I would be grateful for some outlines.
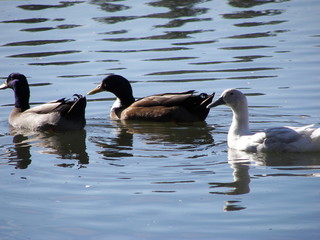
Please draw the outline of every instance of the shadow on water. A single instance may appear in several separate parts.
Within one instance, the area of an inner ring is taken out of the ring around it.
[[[14,166],[18,169],[25,169],[32,163],[32,159],[31,148],[35,147],[39,148],[43,148],[44,150],[37,151],[43,154],[51,154],[57,156],[57,158],[73,160],[78,160],[78,165],[89,164],[89,157],[86,151],[86,130],[76,131],[71,131],[60,133],[41,133],[43,132],[34,133],[11,129],[10,133],[13,137],[13,145],[7,148],[7,152],[3,158],[8,160],[8,164]],[[72,167],[76,164],[72,163],[64,163],[62,164],[58,164],[55,166],[66,167]]]
[[[306,173],[306,170],[315,170],[319,169],[320,161],[320,153],[249,153],[232,149],[228,149],[228,162],[233,170],[233,182],[209,182],[209,189],[223,189],[220,191],[210,191],[211,194],[236,195],[248,194],[250,191],[250,185],[251,179],[258,179],[264,177],[312,177],[316,176],[315,173]],[[277,171],[276,173],[267,173],[262,175],[260,174],[255,174],[251,177],[249,173],[250,166],[268,166]],[[225,211],[232,211],[245,209],[246,207],[240,206],[240,201],[235,201],[231,200],[226,202]],[[304,173],[300,174],[300,170],[304,170]]]

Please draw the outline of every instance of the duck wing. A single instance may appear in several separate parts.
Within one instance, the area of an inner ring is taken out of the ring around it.
[[[12,126],[16,128],[25,128],[35,130],[47,130],[49,129],[58,131],[65,130],[82,129],[85,125],[86,121],[85,118],[86,98],[80,95],[75,95],[70,99],[63,98],[56,101],[49,102],[32,108],[20,113],[14,114],[16,113],[11,114],[9,121]]]
[[[210,95],[203,93],[198,95],[194,95],[195,90],[190,90],[192,91],[173,93],[167,93],[154,95],[139,99],[128,107],[117,112],[117,109],[115,112],[118,118],[129,120],[140,120],[167,121],[187,122],[202,121],[208,116],[209,110],[206,106],[210,104],[213,98],[214,94]]]
[[[312,128],[312,125],[301,127],[280,127],[267,129],[264,133],[257,133],[252,136],[253,144],[257,146],[258,151],[265,151],[288,152],[301,152],[312,151],[318,148],[320,151],[320,136],[317,139],[315,132],[319,132],[319,136],[320,134],[320,130]]]
[[[72,98],[66,99],[68,98],[62,98],[58,100],[49,102],[29,109],[25,112],[31,113],[42,114],[48,114],[54,112],[58,112],[62,114],[62,115],[67,114],[73,114],[71,115],[80,114],[80,115],[84,114],[84,112],[86,105],[86,98],[81,95],[74,94]]]
[[[131,105],[129,106],[132,107],[147,107],[160,106],[164,106],[169,107],[182,105],[186,100],[192,96],[195,91],[196,90],[191,90],[186,92],[170,93],[165,93],[161,94],[153,95],[139,99]]]

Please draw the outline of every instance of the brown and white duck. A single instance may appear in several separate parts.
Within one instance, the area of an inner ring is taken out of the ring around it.
[[[209,95],[202,93],[196,96],[194,90],[184,92],[156,94],[135,100],[133,94],[131,85],[127,79],[119,75],[109,75],[103,79],[100,85],[96,88],[87,93],[88,95],[95,94],[104,91],[108,91],[114,94],[117,98],[110,111],[110,118],[113,120],[139,120],[164,121],[187,122],[204,121],[209,113],[209,109],[207,107],[212,101],[214,94]]]
[[[9,117],[9,123],[12,127],[17,128],[26,129],[34,131],[42,131],[49,130],[58,131],[83,129],[86,123],[85,118],[86,98],[80,95],[75,94],[71,99],[64,98],[46,103],[32,108],[31,109],[29,103],[30,91],[28,81],[24,75],[19,73],[11,73],[8,77],[4,84],[0,85],[0,90],[3,89],[9,88],[13,89],[15,97],[14,109],[12,111]]]

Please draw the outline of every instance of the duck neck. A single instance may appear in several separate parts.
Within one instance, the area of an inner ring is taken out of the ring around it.
[[[132,94],[132,93],[130,94],[118,94],[116,95],[119,100],[120,100],[121,106],[121,107],[125,107],[125,108],[129,106],[133,103],[135,102],[135,100]]]
[[[19,109],[22,112],[30,108],[29,102],[30,94],[30,90],[28,84],[27,86],[23,86],[18,83],[19,84],[14,85],[14,88],[13,88],[15,96],[15,108]]]
[[[232,108],[233,113],[233,117],[231,126],[228,133],[234,136],[235,135],[239,136],[244,135],[249,135],[250,133],[249,126],[248,107],[246,102],[242,104],[237,106],[236,108]]]

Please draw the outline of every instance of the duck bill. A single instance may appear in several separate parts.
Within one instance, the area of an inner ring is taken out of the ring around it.
[[[91,95],[96,94],[100,92],[104,91],[101,85],[101,84],[94,89],[88,92],[87,95]]]
[[[4,82],[1,86],[0,84],[0,90],[7,89],[8,87],[9,86],[5,83]]]
[[[208,105],[207,108],[212,108],[217,106],[226,104],[226,103],[223,98],[224,97],[221,97],[214,102]]]

